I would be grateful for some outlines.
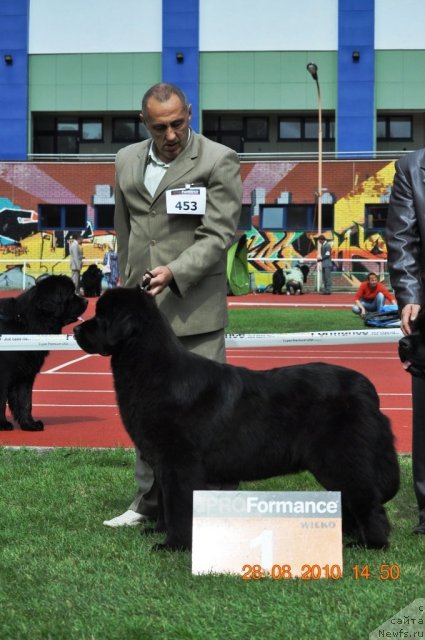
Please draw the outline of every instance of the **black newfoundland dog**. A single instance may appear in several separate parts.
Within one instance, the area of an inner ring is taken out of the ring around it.
[[[283,288],[286,282],[286,278],[282,268],[277,266],[273,274],[272,279],[272,294],[283,294]]]
[[[103,274],[101,270],[94,264],[90,264],[87,268],[83,273],[81,277],[81,285],[83,289],[84,295],[87,297],[97,297],[101,295]]]
[[[368,379],[353,370],[321,363],[285,367],[260,372],[215,362],[188,352],[181,345],[152,298],[139,288],[129,289],[122,288],[106,291],[97,302],[95,316],[74,328],[76,341],[86,352],[112,356],[111,363],[121,417],[128,432],[154,470],[162,495],[162,509],[155,530],[167,532],[165,542],[154,549],[187,549],[191,548],[192,491],[206,489],[207,483],[220,484],[265,478],[306,470],[310,471],[325,488],[342,492],[344,530],[354,534],[357,543],[373,548],[387,547],[390,527],[383,504],[395,495],[399,486],[399,468],[389,421],[380,411],[376,390]]]
[[[73,281],[68,276],[48,276],[41,279],[32,287],[17,297],[4,298],[0,300],[0,333],[5,334],[60,334],[64,326],[77,320],[87,307],[87,300],[76,295]],[[22,430],[41,431],[44,427],[42,421],[32,419],[32,391],[35,378],[39,372],[49,351],[0,351],[0,430],[13,430],[13,424],[6,419],[5,410],[8,403],[12,416]]]

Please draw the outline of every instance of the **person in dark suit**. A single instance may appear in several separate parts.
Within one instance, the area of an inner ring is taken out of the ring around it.
[[[332,267],[332,251],[331,246],[324,235],[320,235],[318,238],[319,246],[319,254],[317,260],[319,269],[321,267],[323,278],[323,295],[330,295],[332,291],[332,281],[331,277]]]
[[[391,282],[401,314],[401,327],[404,334],[408,336],[411,332],[411,326],[425,302],[425,148],[404,156],[397,162],[387,219],[386,238],[388,253],[388,265]],[[425,534],[425,380],[412,375],[412,404],[413,416],[412,451],[413,483],[419,511],[419,524],[412,530],[417,534]]]
[[[226,268],[227,250],[232,243],[240,215],[242,194],[239,159],[235,152],[196,133],[190,127],[192,111],[184,93],[175,85],[160,83],[149,89],[143,98],[140,117],[152,138],[126,147],[118,152],[116,159],[115,224],[120,275],[124,286],[138,286],[146,276],[149,282],[149,294],[155,297],[159,308],[168,319],[176,335],[190,351],[218,361],[225,361],[224,328],[227,324],[226,285]],[[109,526],[133,525],[148,517],[155,517],[157,509],[157,493],[152,470],[142,458],[137,456],[136,470],[137,496],[125,513],[104,523]]]

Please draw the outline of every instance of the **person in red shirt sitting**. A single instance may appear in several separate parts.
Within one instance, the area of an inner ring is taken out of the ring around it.
[[[397,305],[394,297],[382,283],[378,282],[378,277],[376,273],[370,272],[367,277],[367,280],[361,283],[355,297],[355,302],[352,308],[353,312],[364,317],[367,312],[376,311],[380,311],[384,305],[387,299],[388,304]]]

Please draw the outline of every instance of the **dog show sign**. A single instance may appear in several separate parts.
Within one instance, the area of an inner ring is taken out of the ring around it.
[[[340,492],[317,491],[312,492],[226,491],[194,491],[193,507],[192,574],[221,573],[237,574],[246,580],[268,577],[279,579],[299,578],[305,580],[316,580],[322,578],[338,579],[342,577],[342,517]]]

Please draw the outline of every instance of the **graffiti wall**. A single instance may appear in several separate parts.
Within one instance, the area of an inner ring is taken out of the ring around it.
[[[97,228],[95,212],[96,204],[113,203],[114,163],[52,163],[9,162],[0,164],[0,287],[13,286],[14,274],[19,278],[23,268],[29,281],[43,273],[69,273],[68,256],[68,241],[70,236],[80,232],[84,236],[83,252],[86,260],[101,261],[107,247],[114,244],[114,229]],[[366,205],[388,202],[394,171],[394,161],[330,161],[323,164],[323,203],[332,203],[334,210],[333,229],[327,229],[325,235],[332,241],[334,267],[344,276],[346,286],[357,286],[358,280],[352,274],[366,270],[379,270],[386,257],[386,246],[382,231],[370,229],[365,220]],[[246,233],[251,268],[259,277],[271,274],[276,263],[282,264],[293,259],[315,262],[316,252],[315,233],[303,229],[292,231],[265,231],[260,227],[259,205],[286,202],[305,204],[315,202],[317,185],[317,162],[267,162],[242,162],[243,203],[252,207],[252,226]],[[85,229],[40,228],[39,207],[44,204],[70,205],[79,203],[88,207]],[[378,260],[374,269],[373,259]]]

